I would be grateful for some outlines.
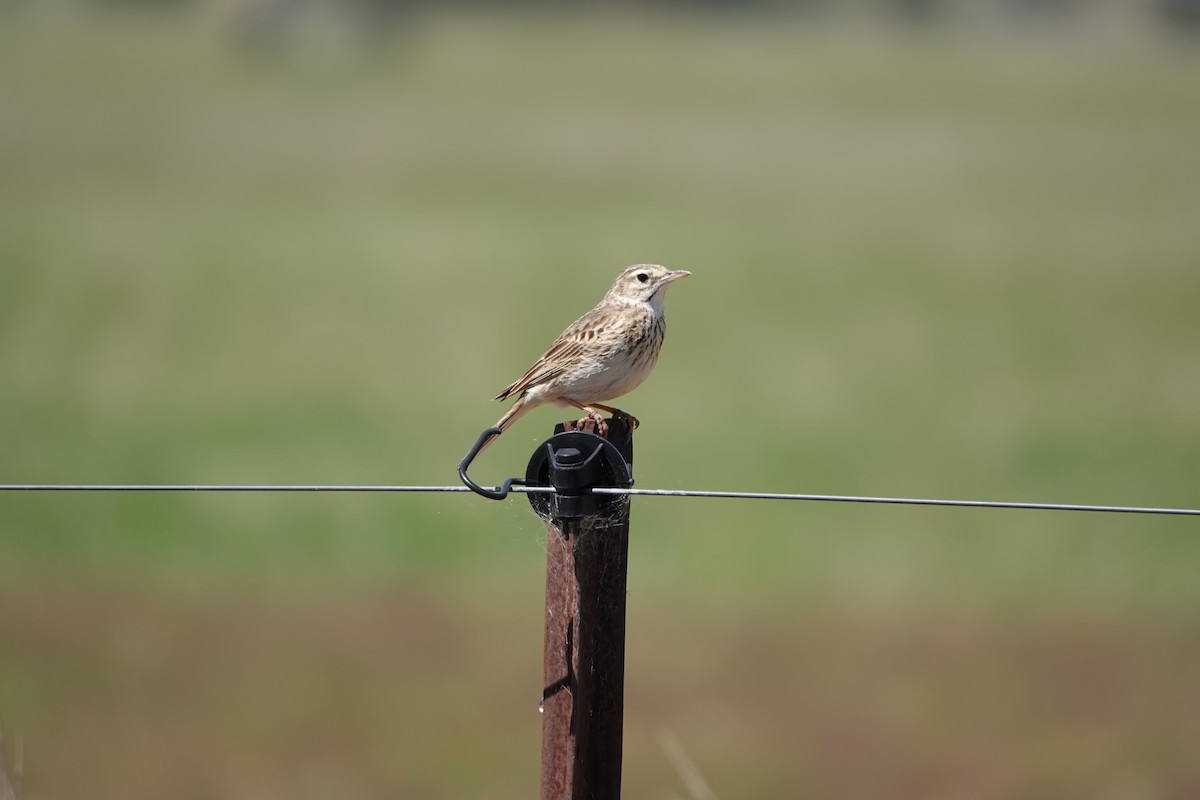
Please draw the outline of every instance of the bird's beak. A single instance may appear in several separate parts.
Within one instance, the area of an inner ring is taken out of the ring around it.
[[[664,277],[662,281],[662,285],[668,284],[682,278],[689,277],[692,273],[686,270],[673,270]]]

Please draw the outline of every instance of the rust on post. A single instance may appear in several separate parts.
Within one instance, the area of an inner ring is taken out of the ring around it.
[[[541,800],[618,800],[620,794],[622,747],[626,595],[628,551],[629,509],[627,498],[617,511],[576,520],[552,520],[548,526],[547,543]],[[608,439],[632,465],[632,427],[620,417],[608,420]],[[591,428],[590,423],[581,428],[573,421],[556,426],[555,433]]]
[[[573,651],[575,607],[574,561],[568,535],[551,524],[548,528],[544,655],[544,685],[542,703],[542,757],[541,796],[543,800],[571,797],[575,764],[573,743],[574,727],[573,723],[575,683]]]

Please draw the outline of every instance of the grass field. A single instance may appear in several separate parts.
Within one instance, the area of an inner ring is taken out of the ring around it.
[[[454,483],[457,460],[502,410],[487,399],[516,375],[631,262],[654,261],[695,273],[670,291],[668,340],[655,377],[621,404],[639,416],[636,479],[643,486],[1197,507],[1200,481],[1200,62],[1194,49],[1138,31],[891,30],[870,25],[741,18],[428,16],[387,50],[364,55],[341,43],[247,51],[214,22],[181,17],[9,17],[0,36],[0,482]],[[1200,529],[1192,519],[645,498],[633,503],[625,778],[627,797],[685,796],[659,738],[670,731],[720,797],[1186,798],[1200,793]],[[19,754],[21,797],[520,798],[537,792],[544,532],[522,498],[499,505],[463,496],[134,495],[0,495],[0,711],[10,771]],[[517,474],[562,412],[536,411],[480,459],[479,479]]]

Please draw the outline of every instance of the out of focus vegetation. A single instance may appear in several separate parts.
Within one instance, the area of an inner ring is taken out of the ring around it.
[[[453,483],[456,461],[503,409],[486,399],[515,376],[630,263],[652,260],[695,273],[669,292],[669,337],[655,377],[620,404],[638,415],[638,485],[1188,506],[1200,505],[1200,157],[1200,68],[1183,5],[943,3],[686,11],[680,6],[407,9],[383,22],[372,7],[260,1],[145,9],[25,2],[0,16],[0,482]],[[630,584],[626,784],[629,797],[682,794],[657,733],[672,730],[719,797],[1189,797],[1199,793],[1200,531],[1193,519],[648,499],[635,502]],[[20,739],[20,797],[529,797],[537,790],[544,532],[522,498],[501,505],[459,495],[5,495],[0,496],[0,709],[10,775]],[[532,413],[479,461],[480,479],[516,474],[562,412]]]

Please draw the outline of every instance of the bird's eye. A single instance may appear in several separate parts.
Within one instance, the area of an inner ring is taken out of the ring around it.
[[[641,272],[636,275],[637,281],[644,283],[649,280],[649,276],[646,272]]]

